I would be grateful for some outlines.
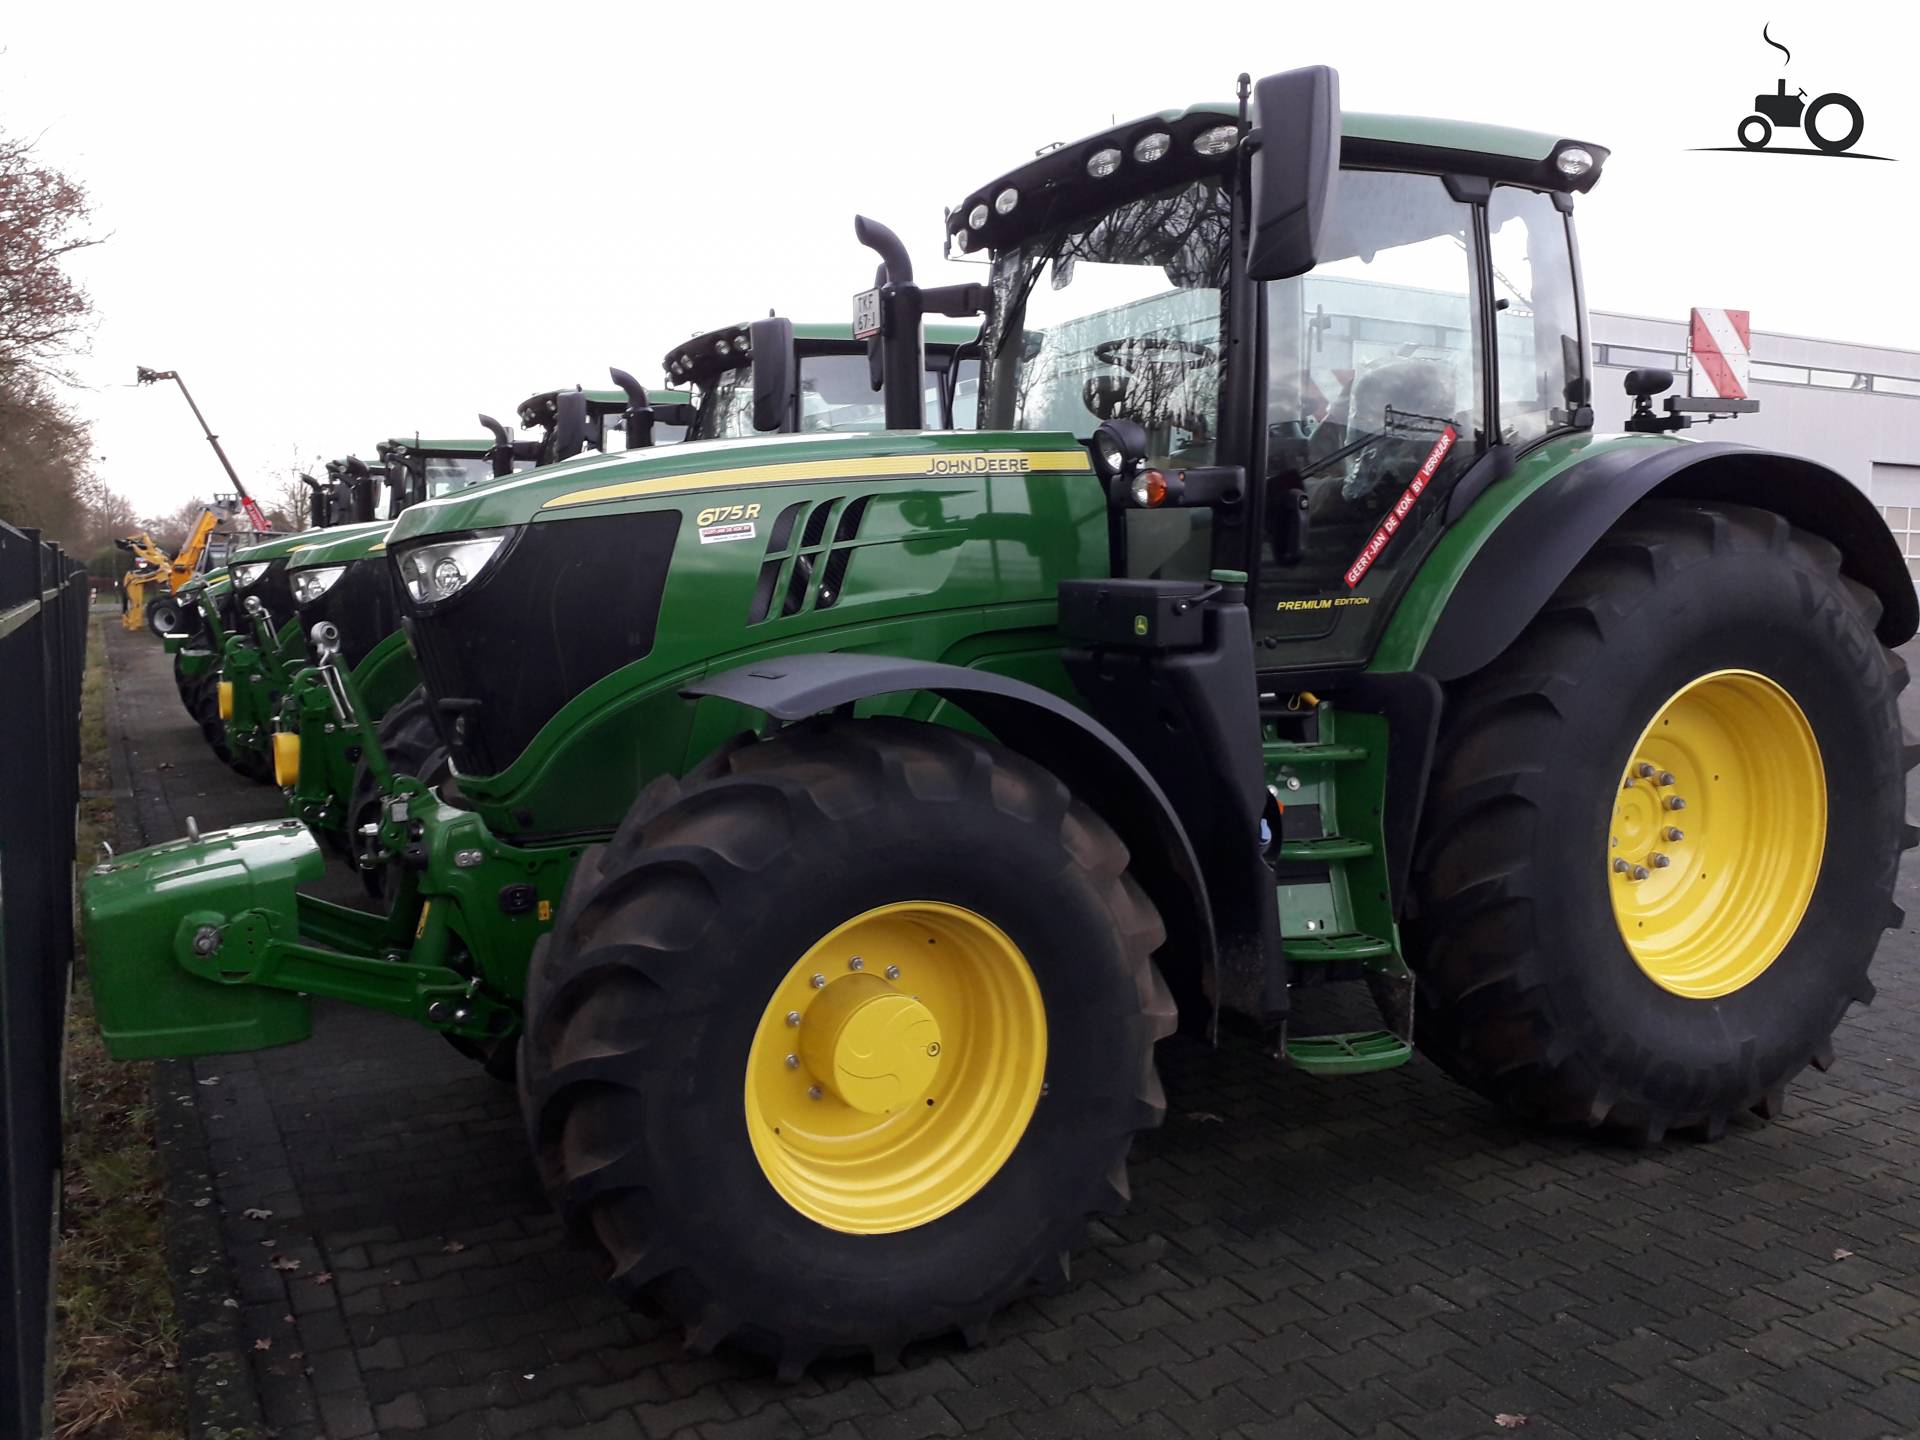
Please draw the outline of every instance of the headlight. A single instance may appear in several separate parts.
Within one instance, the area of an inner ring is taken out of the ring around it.
[[[467,586],[480,574],[506,538],[504,532],[412,548],[399,559],[401,578],[413,600],[420,604],[434,604],[446,600]]]
[[[272,562],[255,562],[235,565],[230,567],[235,583],[242,588],[247,588],[257,583],[265,575]]]
[[[299,605],[310,604],[328,591],[339,579],[347,567],[339,566],[321,567],[291,572],[290,577],[291,590],[295,603]]]

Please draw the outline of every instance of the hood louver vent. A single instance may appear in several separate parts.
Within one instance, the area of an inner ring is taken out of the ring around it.
[[[756,625],[770,618],[776,594],[781,596],[779,618],[792,617],[807,609],[810,595],[814,609],[830,608],[839,597],[869,497],[862,496],[843,503],[844,496],[813,502],[797,502],[783,509],[773,525],[749,609],[747,624]],[[812,591],[816,575],[821,579],[817,594]],[[799,524],[802,511],[807,511],[804,525]]]

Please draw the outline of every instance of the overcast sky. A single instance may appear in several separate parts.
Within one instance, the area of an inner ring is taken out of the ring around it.
[[[249,484],[403,433],[472,435],[481,408],[509,421],[518,399],[561,384],[604,384],[609,363],[656,380],[664,351],[690,334],[775,309],[797,319],[843,319],[874,264],[850,234],[857,209],[898,229],[926,275],[938,277],[941,209],[1051,141],[1071,140],[1120,118],[1233,94],[1235,76],[1318,62],[1338,67],[1346,108],[1454,116],[1560,132],[1613,148],[1603,180],[1577,211],[1591,306],[1681,318],[1694,303],[1749,308],[1756,328],[1920,349],[1920,98],[1911,82],[1920,18],[1891,6],[1715,6],[1043,4],[566,6],[416,3],[218,6],[181,3],[14,5],[0,27],[0,127],[41,136],[42,156],[88,186],[105,243],[77,263],[101,317],[78,395],[109,482],[150,513],[221,487],[221,476],[177,394],[132,388],[135,365],[181,370]],[[1783,75],[1811,95],[1844,90],[1867,115],[1860,149],[1899,163],[1722,153],[1753,99]],[[1792,62],[1761,41],[1763,19]]]

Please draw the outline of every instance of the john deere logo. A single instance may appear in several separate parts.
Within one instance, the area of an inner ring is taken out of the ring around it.
[[[1796,87],[1794,93],[1788,93],[1788,80],[1781,78],[1774,92],[1755,95],[1752,110],[1736,127],[1738,146],[1695,147],[1702,150],[1734,151],[1741,150],[1780,154],[1808,155],[1891,161],[1892,157],[1849,153],[1864,133],[1864,115],[1856,100],[1840,92],[1823,93],[1809,100],[1805,89]],[[1786,57],[1782,64],[1791,64],[1791,50],[1772,38],[1763,24],[1762,39]],[[1793,136],[1779,136],[1779,132],[1799,130],[1810,145],[1786,144]]]

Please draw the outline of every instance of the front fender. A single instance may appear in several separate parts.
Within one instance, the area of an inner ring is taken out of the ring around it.
[[[723,698],[787,723],[882,696],[914,691],[930,692],[970,716],[1003,744],[1046,768],[1114,828],[1135,861],[1133,874],[1160,911],[1168,933],[1167,950],[1213,994],[1217,948],[1206,884],[1190,839],[1171,802],[1140,760],[1114,734],[1082,711],[1040,687],[996,673],[948,664],[861,653],[832,652],[799,654],[740,666],[682,688],[682,696]]]
[[[1636,502],[1653,497],[1722,501],[1769,509],[1840,548],[1844,572],[1875,592],[1883,606],[1876,632],[1891,647],[1911,638],[1920,624],[1920,602],[1898,547],[1869,499],[1845,477],[1809,459],[1730,443],[1675,441],[1607,443],[1549,476],[1499,520],[1459,574],[1415,661],[1416,668],[1445,682],[1482,668],[1511,644],[1585,555]]]

